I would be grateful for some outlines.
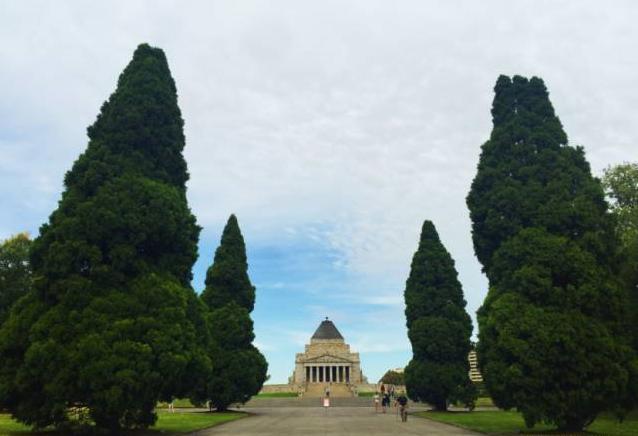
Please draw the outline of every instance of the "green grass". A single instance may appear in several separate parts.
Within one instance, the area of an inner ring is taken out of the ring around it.
[[[175,399],[173,403],[175,408],[191,408],[196,407],[187,399]],[[163,402],[159,402],[157,406],[158,409],[164,409],[168,408],[168,403]]]
[[[268,393],[261,393],[257,394],[254,398],[282,398],[297,397],[299,393],[293,392],[272,392]]]
[[[527,429],[520,413],[511,411],[476,411],[472,412],[420,412],[415,415],[473,430],[489,434],[536,433],[555,429],[555,427],[544,424],[538,424],[532,429]],[[634,412],[627,417],[623,423],[619,423],[612,415],[602,415],[588,428],[588,432],[602,434],[608,436],[623,436],[638,435],[638,412]]]
[[[148,430],[144,431],[126,433],[131,435],[140,434],[148,435],[159,434],[180,434],[187,433],[201,429],[207,428],[248,416],[248,414],[241,412],[225,412],[221,413],[195,412],[180,412],[170,413],[163,411],[159,411],[157,423]],[[31,434],[29,435],[44,434],[53,435],[58,433],[52,431],[44,432],[32,432],[30,428],[11,419],[10,414],[0,414],[0,435],[20,435]]]
[[[226,422],[242,418],[249,415],[242,412],[223,412],[219,413],[199,412],[170,413],[166,412],[158,412],[158,420],[152,429],[161,432],[186,433],[220,424]]]
[[[495,407],[493,402],[491,398],[489,397],[480,397],[476,399],[475,407]],[[465,408],[465,404],[458,402],[453,404],[454,406],[458,407]]]
[[[492,407],[495,405],[490,397],[480,397],[478,398],[477,398],[475,406],[478,407]]]
[[[13,420],[9,414],[4,414],[0,414],[0,434],[11,434],[11,433],[15,434],[30,433],[30,428]]]
[[[638,411],[634,411],[625,418],[621,424],[614,416],[608,415],[600,416],[588,429],[589,431],[599,433],[606,435],[625,436],[634,436],[638,434]]]
[[[518,412],[496,411],[453,412],[431,412],[418,412],[416,415],[430,419],[485,433],[516,433],[520,429],[526,429],[523,419]],[[537,431],[549,430],[551,427],[540,424],[533,428]]]
[[[371,391],[367,391],[365,392],[358,392],[357,396],[358,395],[360,397],[373,397],[375,394],[375,392]]]

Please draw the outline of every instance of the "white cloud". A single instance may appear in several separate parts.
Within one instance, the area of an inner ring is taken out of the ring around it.
[[[178,87],[180,103],[186,123],[187,145],[185,152],[190,172],[189,199],[201,225],[220,229],[231,211],[237,213],[252,241],[275,244],[284,237],[304,235],[335,252],[332,267],[361,280],[361,286],[347,286],[351,300],[397,308],[423,219],[432,219],[456,262],[472,313],[480,306],[487,287],[473,254],[465,198],[474,175],[481,143],[489,137],[492,88],[498,74],[539,75],[545,79],[553,102],[572,142],[584,145],[596,173],[609,164],[634,158],[638,126],[632,118],[638,102],[638,89],[634,85],[638,59],[631,55],[638,40],[637,2],[619,1],[600,7],[599,2],[508,1],[414,2],[234,2],[66,2],[3,2],[0,6],[0,81],[3,85],[0,106],[0,187],[4,213],[0,219],[1,237],[26,229],[34,233],[57,203],[64,173],[86,145],[85,127],[92,123],[103,100],[113,91],[116,79],[137,44],[146,40],[165,49]]]

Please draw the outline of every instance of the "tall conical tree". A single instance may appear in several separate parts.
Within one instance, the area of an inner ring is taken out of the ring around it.
[[[259,392],[266,379],[267,363],[264,357],[252,343],[254,339],[253,323],[250,317],[255,301],[255,289],[248,276],[248,267],[244,240],[235,216],[231,215],[223,231],[220,245],[216,250],[213,265],[207,270],[206,287],[201,297],[209,309],[209,330],[213,341],[210,350],[210,354],[215,363],[207,388],[207,397],[218,410],[224,410],[232,403],[243,403]]]
[[[467,200],[472,220],[475,251],[491,283],[488,295],[478,314],[479,328],[478,358],[488,390],[497,405],[504,408],[516,407],[522,412],[528,425],[541,421],[552,422],[564,430],[580,430],[595,418],[599,412],[620,406],[629,396],[635,373],[625,327],[625,296],[614,279],[612,264],[616,242],[600,183],[592,176],[582,148],[567,146],[567,137],[554,111],[542,79],[500,76],[496,84],[492,113],[494,125],[490,139],[483,146],[477,173]]]
[[[223,232],[220,244],[215,253],[214,262],[207,272],[205,283],[206,288],[202,294],[202,298],[206,305],[212,309],[221,307],[233,301],[250,312],[254,309],[255,295],[255,287],[251,284],[248,274],[248,267],[245,244],[235,215],[231,215],[228,220]]]
[[[199,229],[187,205],[185,183],[188,178],[182,152],[184,146],[183,123],[177,103],[176,89],[163,51],[144,44],[138,47],[131,61],[119,78],[117,89],[103,105],[97,120],[88,130],[89,145],[67,174],[61,201],[34,243],[31,257],[35,280],[35,291],[18,305],[0,333],[0,402],[21,421],[41,427],[53,424],[60,426],[69,425],[68,407],[77,403],[87,407],[91,419],[99,426],[115,431],[121,428],[146,427],[155,421],[154,407],[158,400],[185,393],[193,374],[209,366],[208,359],[198,352],[196,327],[189,318],[196,315],[198,302],[190,286],[191,268],[196,258]]]
[[[409,277],[406,283],[405,296],[408,335],[412,345],[413,357],[405,371],[406,390],[411,399],[430,403],[438,410],[446,410],[451,401],[461,400],[470,405],[474,402],[473,390],[468,376],[469,370],[468,354],[471,348],[472,322],[465,310],[466,303],[452,258],[441,242],[438,234],[432,222],[426,220],[423,224],[419,246],[413,258]]]

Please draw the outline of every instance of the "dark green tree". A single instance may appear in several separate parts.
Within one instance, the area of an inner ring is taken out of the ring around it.
[[[617,242],[600,183],[592,176],[582,148],[570,147],[541,78],[501,77],[497,80],[492,113],[494,126],[490,138],[483,146],[477,173],[467,200],[471,216],[475,251],[489,279],[490,289],[483,305],[478,312],[479,332],[478,358],[488,391],[499,407],[520,409],[529,427],[540,421],[555,423],[562,430],[577,431],[589,424],[601,411],[626,406],[635,387],[636,368],[627,338],[626,299],[613,274],[613,263]]]
[[[215,364],[207,385],[207,399],[211,401],[217,410],[225,410],[231,403],[244,403],[259,392],[265,381],[268,366],[264,357],[252,343],[254,339],[253,323],[250,317],[255,301],[255,289],[249,280],[245,243],[235,216],[231,215],[223,231],[220,245],[216,250],[213,265],[208,269],[205,283],[206,287],[201,296],[209,310],[208,317],[209,330],[212,340],[209,352]]]
[[[196,259],[199,228],[187,205],[185,183],[188,178],[182,152],[184,146],[183,123],[178,105],[175,85],[162,50],[143,44],[137,48],[130,63],[119,77],[117,89],[103,105],[95,123],[88,128],[89,146],[65,176],[65,189],[59,204],[33,244],[31,259],[34,276],[34,291],[18,303],[0,333],[0,404],[9,409],[18,420],[39,427],[53,424],[59,427],[70,426],[69,406],[85,406],[96,425],[114,432],[122,428],[147,427],[157,419],[154,410],[157,401],[189,393],[195,374],[209,371],[210,361],[201,348],[206,333],[197,330],[199,303],[190,285],[192,265]]]
[[[630,325],[634,326],[638,325],[638,163],[623,163],[606,169],[602,180],[603,186],[611,204],[611,211],[616,221],[617,234],[621,242],[618,261],[619,271],[619,276],[630,299],[631,305],[631,312]],[[638,329],[633,328],[634,338],[634,350],[638,351]]]
[[[32,289],[32,274],[29,259],[29,253],[32,242],[26,233],[21,233],[7,239],[0,244],[0,326],[7,319],[10,308],[19,298],[27,294]]]
[[[408,335],[412,345],[413,357],[405,370],[405,380],[407,392],[412,400],[430,403],[438,410],[447,410],[449,402],[460,401],[472,405],[474,399],[470,389],[468,353],[471,349],[472,322],[465,310],[466,303],[452,258],[441,242],[432,221],[425,221],[422,228],[420,243],[412,261],[410,274],[406,283],[405,298]]]

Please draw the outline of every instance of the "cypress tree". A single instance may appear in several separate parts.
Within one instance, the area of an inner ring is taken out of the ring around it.
[[[590,423],[602,411],[619,407],[628,399],[635,380],[635,371],[625,329],[625,297],[613,275],[612,265],[617,242],[600,183],[592,176],[582,148],[570,146],[541,79],[502,76],[497,80],[492,113],[494,126],[490,138],[483,146],[477,173],[467,200],[470,211],[475,252],[489,280],[490,290],[478,313],[479,329],[478,358],[487,388],[498,407],[520,409],[529,427],[540,421],[553,422],[563,430],[578,431]]]
[[[199,228],[187,205],[185,183],[188,178],[182,152],[184,146],[183,123],[178,105],[175,85],[162,50],[143,44],[136,49],[132,60],[119,77],[117,89],[103,105],[95,123],[88,128],[89,146],[65,176],[65,188],[58,206],[34,242],[31,257],[35,280],[34,291],[20,303],[0,333],[0,401],[19,421],[41,427],[53,424],[61,427],[69,425],[68,407],[75,405],[84,406],[97,426],[116,431],[122,428],[147,427],[156,420],[154,409],[158,400],[186,393],[195,373],[207,370],[210,360],[199,351],[197,329],[189,317],[197,317],[198,300],[190,287],[191,267],[196,259]]]
[[[469,377],[468,354],[471,348],[470,338],[472,331],[471,319],[465,310],[466,303],[452,258],[441,242],[438,234],[432,222],[426,220],[423,224],[419,246],[412,260],[411,269],[404,294],[405,298],[408,335],[412,345],[413,357],[405,371],[406,391],[412,400],[430,403],[438,410],[447,410],[448,404],[452,401],[460,400],[471,406],[475,397]]]
[[[259,392],[266,379],[267,363],[264,357],[252,343],[254,339],[253,323],[250,317],[255,301],[255,289],[248,276],[248,267],[244,240],[235,216],[231,215],[224,229],[219,247],[217,248],[212,266],[208,269],[205,283],[206,287],[200,297],[209,310],[208,319],[209,330],[212,340],[209,350],[211,357],[215,363],[208,383],[206,396],[218,410],[225,410],[232,403],[244,403]]]

